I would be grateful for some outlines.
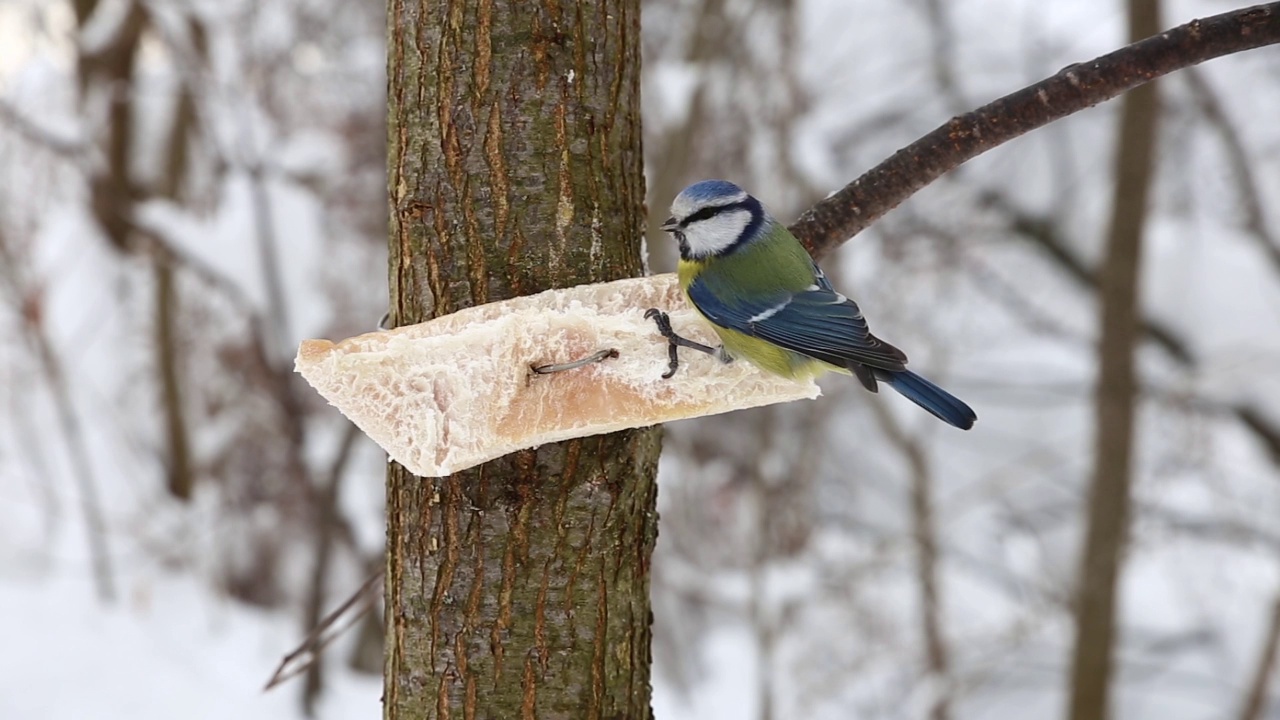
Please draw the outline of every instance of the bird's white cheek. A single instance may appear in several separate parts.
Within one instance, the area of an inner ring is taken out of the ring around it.
[[[691,253],[695,256],[703,257],[718,254],[726,250],[737,242],[751,221],[751,214],[747,211],[727,212],[696,223],[687,228],[685,232]]]

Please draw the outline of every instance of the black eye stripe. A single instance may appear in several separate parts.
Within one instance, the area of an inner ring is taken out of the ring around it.
[[[694,253],[685,235],[688,225],[714,217],[722,213],[734,211],[746,211],[749,215],[749,220],[739,233],[739,237],[727,246],[720,249],[717,254],[728,255],[748,244],[750,240],[755,239],[768,217],[758,200],[748,195],[741,200],[724,205],[707,207],[702,208],[679,221],[672,232],[679,243],[681,258],[687,260],[707,256],[707,252]]]
[[[705,207],[691,214],[679,222],[679,226],[686,227],[692,223],[709,219],[722,213],[734,210],[750,210],[745,199],[744,201],[733,203],[726,205]]]

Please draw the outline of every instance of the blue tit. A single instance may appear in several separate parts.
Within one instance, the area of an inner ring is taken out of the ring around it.
[[[675,237],[680,249],[679,281],[689,301],[710,323],[723,344],[716,349],[674,334],[666,315],[654,309],[645,314],[656,319],[660,332],[668,339],[671,360],[668,378],[677,368],[677,345],[712,354],[726,362],[742,358],[773,374],[804,381],[832,371],[855,375],[866,389],[875,393],[881,381],[945,422],[961,429],[971,429],[977,416],[968,405],[920,375],[906,369],[907,357],[902,351],[872,335],[858,305],[835,290],[798,240],[766,211],[760,202],[735,184],[719,180],[706,180],[686,187],[673,201],[670,217],[660,226]]]

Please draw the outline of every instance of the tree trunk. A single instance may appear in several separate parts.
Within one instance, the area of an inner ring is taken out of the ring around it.
[[[1120,568],[1128,538],[1136,387],[1133,352],[1140,329],[1139,284],[1142,237],[1147,213],[1147,200],[1153,178],[1153,155],[1158,107],[1155,84],[1147,84],[1132,90],[1123,100],[1117,162],[1117,176],[1106,260],[1098,275],[1102,333],[1099,345],[1099,378],[1096,393],[1095,452],[1093,480],[1089,492],[1087,527],[1076,601],[1076,643],[1073,657],[1068,717],[1072,720],[1102,720],[1108,717],[1116,632],[1116,605]],[[1135,41],[1159,32],[1159,0],[1128,0],[1130,39]]]
[[[389,9],[389,147],[391,306],[396,324],[413,323],[486,302],[558,287],[639,275],[644,214],[639,105],[639,1],[588,3],[583,0],[544,0],[535,3],[392,0]],[[384,699],[387,718],[641,718],[650,716],[650,646],[649,563],[656,535],[655,477],[660,431],[652,428],[541,446],[441,480],[417,478],[393,463],[388,472],[387,656]]]

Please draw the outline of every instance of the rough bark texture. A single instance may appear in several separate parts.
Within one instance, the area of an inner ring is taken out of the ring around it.
[[[1072,667],[1069,716],[1073,720],[1099,720],[1107,717],[1116,637],[1115,609],[1120,567],[1127,541],[1131,500],[1133,439],[1136,392],[1134,350],[1139,333],[1139,289],[1141,248],[1152,176],[1153,154],[1158,106],[1154,85],[1145,85],[1128,94],[1123,101],[1117,163],[1117,175],[1106,261],[1099,274],[1102,333],[1098,351],[1100,372],[1096,395],[1095,449],[1094,472],[1089,494],[1087,528],[1078,584],[1076,641]],[[1159,25],[1159,0],[1129,0],[1130,38],[1139,38],[1155,33]]]
[[[389,7],[389,147],[391,306],[397,324],[414,323],[472,305],[561,286],[639,275],[644,213],[639,108],[639,0],[589,4],[582,0],[428,2],[424,0],[391,0]],[[543,446],[440,480],[417,479],[393,463],[388,474],[387,654],[385,704],[387,718],[640,718],[650,716],[650,648],[649,563],[656,535],[655,475],[660,433],[651,428]]]

